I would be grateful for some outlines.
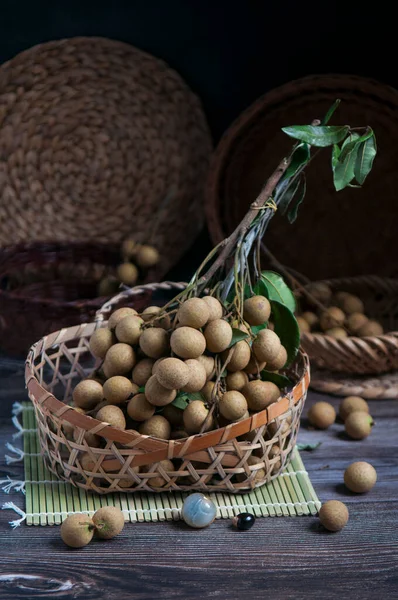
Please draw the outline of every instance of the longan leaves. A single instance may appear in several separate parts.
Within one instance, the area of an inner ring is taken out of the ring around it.
[[[358,184],[362,185],[371,169],[376,152],[376,142],[373,130],[368,126],[365,132],[362,136],[352,131],[340,148],[338,145],[334,145],[332,155],[332,166],[335,189],[339,191],[348,186],[353,187],[358,187],[351,183],[355,178]]]
[[[238,342],[248,338],[249,336],[248,334],[241,330],[236,328],[232,328],[233,333],[231,342],[227,348],[227,349],[232,347],[233,346]]]
[[[293,126],[282,128],[282,131],[290,137],[307,143],[316,147],[326,147],[341,142],[346,136],[349,133],[350,127],[346,125],[342,126],[324,126],[310,125],[304,126],[296,125],[298,126]]]
[[[285,305],[290,311],[294,313],[296,309],[296,301],[293,293],[284,280],[281,275],[273,271],[262,271],[260,281],[262,290],[266,289],[266,296],[270,301],[275,300]],[[256,285],[255,290],[256,292]]]
[[[284,375],[276,373],[267,372],[266,370],[262,370],[260,376],[261,374],[261,379],[264,381],[269,381],[275,384],[280,388],[283,388],[290,387],[293,385],[289,378]]]
[[[173,402],[170,404],[182,410],[183,410],[187,407],[189,403],[195,400],[199,400],[204,401],[203,396],[198,392],[186,392],[180,391],[177,395]]]
[[[288,358],[285,366],[289,366],[296,356],[298,352],[300,344],[300,334],[297,321],[293,313],[283,304],[277,301],[271,301],[271,317],[274,324],[274,331],[279,337],[282,344],[286,350]]]

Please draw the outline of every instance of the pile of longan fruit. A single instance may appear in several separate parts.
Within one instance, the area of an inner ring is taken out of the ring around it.
[[[304,297],[311,310],[306,310],[296,317],[301,333],[320,332],[337,339],[341,339],[351,336],[359,337],[378,336],[384,333],[382,325],[377,321],[366,316],[364,304],[360,298],[350,293],[343,291],[333,293],[330,287],[322,282],[314,282],[305,288],[313,298],[324,306],[324,310],[319,309],[314,301],[312,307],[310,297]]]
[[[145,245],[136,243],[133,239],[127,239],[122,243],[121,250],[122,262],[117,267],[115,273],[109,274],[102,279],[98,285],[98,292],[99,296],[108,296],[117,292],[120,284],[128,286],[134,286],[148,270],[156,266],[159,261],[159,253],[157,249],[151,245],[145,244]]]

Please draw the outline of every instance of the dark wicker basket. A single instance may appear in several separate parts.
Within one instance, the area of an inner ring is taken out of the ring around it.
[[[0,349],[10,354],[25,356],[29,348],[36,340],[56,330],[91,321],[100,307],[104,304],[106,297],[98,297],[97,290],[99,280],[120,262],[120,244],[79,243],[70,244],[54,243],[31,243],[12,246],[0,250]],[[147,305],[150,297],[150,291],[145,296],[132,297],[133,306],[138,309]]]
[[[308,123],[323,116],[336,98],[343,100],[333,119],[333,123],[346,123],[359,126],[370,125],[375,131],[379,149],[372,172],[361,190],[349,188],[337,193],[333,188],[329,149],[323,151],[307,171],[307,197],[300,210],[300,218],[291,226],[286,218],[276,214],[267,232],[267,246],[282,263],[306,274],[312,280],[334,277],[365,275],[370,272],[395,277],[398,273],[397,262],[391,259],[397,252],[398,213],[395,208],[398,183],[398,168],[396,148],[398,144],[398,91],[372,80],[345,75],[320,75],[293,81],[266,94],[246,110],[225,134],[214,155],[207,189],[206,208],[208,223],[213,242],[218,243],[236,227],[279,160],[291,149],[292,140],[280,131],[283,126]]]

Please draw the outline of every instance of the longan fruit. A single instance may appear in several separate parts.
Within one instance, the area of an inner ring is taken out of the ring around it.
[[[160,415],[154,415],[142,424],[139,429],[139,432],[143,435],[151,436],[159,439],[170,440],[171,428],[170,424],[167,419]]]
[[[345,319],[345,315],[341,309],[337,307],[331,306],[325,311],[321,314],[320,319],[320,326],[323,331],[331,329],[335,327],[341,327],[344,323]]]
[[[125,521],[123,513],[117,506],[105,506],[96,511],[92,519],[94,523],[98,537],[105,539],[111,539],[120,534],[124,527]]]
[[[251,483],[253,484],[262,482],[266,476],[266,472],[264,468],[260,468],[255,470],[250,470],[250,475],[243,473],[237,475],[237,480],[241,482],[245,481],[253,476]],[[248,458],[247,463],[250,467],[264,462],[263,460],[253,455]]]
[[[199,329],[207,323],[209,318],[209,311],[207,303],[203,299],[197,298],[190,298],[182,303],[179,308],[177,314],[178,322],[183,326],[191,327],[195,329]]]
[[[316,403],[308,410],[307,417],[311,425],[320,429],[326,429],[334,423],[336,419],[336,412],[333,406],[327,402],[321,401]]]
[[[170,329],[171,323],[169,315],[167,313],[163,312],[163,308],[156,306],[149,306],[143,311],[141,315],[142,319],[146,322],[152,321],[153,327],[159,327],[166,330]]]
[[[211,352],[216,353],[220,353],[227,349],[232,340],[233,332],[229,323],[222,319],[217,319],[209,322],[204,331],[204,335],[206,342],[206,348]]]
[[[148,478],[147,483],[149,486],[157,488],[166,485],[167,481],[165,478],[160,475],[158,475],[155,477]],[[167,459],[163,460],[156,464],[161,466],[166,473],[173,472],[176,470],[174,465],[171,460]],[[154,465],[151,465],[151,469],[152,467]]]
[[[188,382],[190,378],[190,371],[188,365],[180,359],[176,358],[166,358],[160,362],[156,370],[156,376],[160,384],[165,388],[169,390],[182,389]]]
[[[238,420],[246,414],[248,409],[248,405],[245,396],[241,392],[234,390],[225,392],[219,400],[219,410],[222,416],[226,418],[227,420],[232,421]]]
[[[251,350],[249,344],[244,340],[238,342],[231,348],[229,348],[222,353],[221,356],[223,364],[225,363],[230,353],[231,353],[230,359],[226,367],[227,371],[232,372],[241,371],[248,366],[251,356]]]
[[[90,350],[94,357],[103,359],[109,349],[116,341],[112,332],[109,329],[102,328],[95,330],[91,337],[89,344]]]
[[[125,239],[122,243],[121,251],[123,256],[127,258],[131,258],[134,257],[137,251],[137,243],[132,239]]]
[[[138,342],[142,332],[141,328],[143,321],[140,317],[136,316],[128,316],[121,320],[117,325],[115,331],[116,336],[119,342],[123,342],[132,345],[136,345]]]
[[[339,410],[339,415],[343,421],[347,418],[349,414],[360,411],[361,412],[369,413],[369,406],[367,402],[362,398],[358,396],[349,396],[344,398],[340,405]]]
[[[349,490],[356,493],[364,493],[370,491],[374,486],[377,480],[377,473],[372,464],[362,461],[352,463],[345,471],[344,476],[344,483]]]
[[[153,246],[147,245],[141,245],[138,249],[136,256],[136,261],[139,266],[144,269],[150,268],[156,265],[159,261],[160,256],[158,251]]]
[[[343,339],[348,337],[348,333],[347,332],[344,328],[340,327],[334,327],[325,331],[325,335],[332,337],[336,339]]]
[[[278,471],[280,470],[281,466],[281,457],[280,459],[281,451],[279,445],[275,444],[273,444],[269,451],[268,455],[270,460],[275,459],[273,458],[279,457],[274,463],[272,469],[272,473],[274,474]]]
[[[236,371],[227,375],[226,380],[226,386],[228,391],[233,390],[241,391],[249,381],[247,373],[243,371]]]
[[[155,412],[155,406],[148,402],[148,401],[143,393],[139,393],[132,398],[129,402],[127,406],[127,413],[131,419],[138,422],[145,421],[152,417]]]
[[[267,425],[267,432],[271,439],[277,435],[282,436],[290,430],[291,426],[291,417],[288,417],[282,420],[279,420],[279,425],[275,420]]]
[[[287,353],[287,352],[284,346],[281,346],[281,348],[276,359],[274,361],[270,361],[266,363],[265,367],[267,371],[277,371],[283,368],[286,364],[288,358]]]
[[[72,423],[67,422],[63,423],[62,428],[65,434],[69,436],[72,436],[75,430],[75,426]],[[72,407],[74,408],[72,409],[81,414],[85,414],[85,410],[79,407]]]
[[[95,407],[99,402],[103,400],[103,389],[102,385],[98,382],[93,380],[88,379],[82,381],[77,384],[73,391],[73,402],[75,406],[83,409],[88,410]]]
[[[209,380],[214,376],[215,372],[215,361],[213,357],[204,355],[200,355],[196,360],[198,360],[204,367],[206,372],[206,376],[207,380]]]
[[[361,337],[367,337],[383,335],[384,331],[382,325],[378,322],[374,320],[369,320],[361,326],[357,332],[357,335]]]
[[[319,318],[318,317],[314,312],[310,311],[304,311],[301,316],[308,324],[311,329],[312,329],[317,326],[319,322]]]
[[[184,427],[187,432],[191,434],[199,433],[202,427],[208,416],[209,411],[203,402],[199,400],[194,400],[187,406],[183,412],[183,417]],[[210,430],[213,425],[212,420],[208,418],[208,423],[204,431]]]
[[[70,514],[62,524],[60,531],[61,537],[65,544],[73,548],[80,548],[86,546],[93,538],[95,527],[93,520],[87,514]]]
[[[361,313],[353,313],[349,315],[348,316],[346,320],[346,325],[349,331],[354,335],[358,332],[361,327],[366,324],[369,320],[367,316]]]
[[[114,295],[118,291],[120,283],[115,276],[106,276],[99,281],[98,288],[97,292],[99,297],[106,296],[110,296]]]
[[[314,282],[306,286],[306,291],[310,294],[317,300],[323,304],[328,304],[332,296],[332,291],[330,287],[326,284],[322,282]]]
[[[252,344],[252,350],[254,354],[259,362],[266,362],[266,363],[274,361],[278,356],[281,349],[281,344],[279,336],[274,331],[267,329],[263,329],[258,334]]]
[[[265,296],[257,295],[252,297],[245,300],[243,306],[243,316],[245,320],[252,326],[260,325],[268,321],[271,313],[271,306],[268,299]]]
[[[199,392],[203,388],[206,383],[207,378],[206,373],[205,367],[196,359],[189,359],[185,361],[185,364],[188,368],[189,374],[189,378],[187,382],[181,389],[186,392]]]
[[[207,402],[211,403],[213,391],[215,386],[215,382],[211,381],[208,381],[200,391],[201,394]]]
[[[97,448],[101,446],[101,437],[88,431],[87,430],[84,434],[83,439],[89,447],[96,448]],[[73,439],[77,442],[80,436],[80,432],[81,432],[80,428],[75,427],[73,431]]]
[[[152,327],[147,329],[142,332],[139,341],[139,345],[144,354],[149,357],[155,359],[161,358],[168,353],[170,345],[168,333],[164,329]]]
[[[108,329],[114,330],[119,322],[123,319],[128,316],[136,316],[138,312],[134,309],[129,307],[123,307],[118,309],[111,314],[108,321]]]
[[[349,517],[349,513],[346,505],[339,501],[335,500],[330,500],[323,504],[319,512],[319,518],[322,525],[328,530],[332,532],[337,532],[344,528],[348,521]]]
[[[124,262],[118,266],[116,272],[117,272],[117,276],[122,283],[128,286],[133,286],[137,282],[139,273],[137,267],[132,263],[128,262]]]
[[[107,380],[104,384],[103,389],[103,394],[106,401],[110,404],[122,404],[127,401],[133,392],[133,386],[130,380],[123,376],[113,376]]]
[[[152,375],[156,375],[157,371],[158,368],[162,361],[169,357],[163,357],[158,359],[154,362],[152,369]]]
[[[168,404],[170,405],[165,406],[162,412],[162,416],[164,416],[169,422],[173,428],[181,428],[183,423],[183,410],[177,407],[172,404]]]
[[[132,374],[132,380],[136,385],[140,386],[145,386],[148,380],[151,376],[154,363],[154,360],[149,358],[144,358],[137,363],[133,369]]]
[[[204,296],[202,299],[207,305],[209,311],[209,315],[208,322],[218,319],[222,319],[224,311],[221,302],[216,298],[212,296]]]
[[[281,396],[280,390],[273,382],[257,380],[250,381],[243,389],[242,392],[246,399],[249,409],[253,411],[260,411],[279,399]]]
[[[245,368],[244,370],[247,374],[256,375],[258,374],[264,369],[266,365],[265,361],[263,362],[258,362],[256,358],[252,352],[252,354],[248,364]]]
[[[349,293],[344,293],[340,295],[336,294],[336,302],[338,307],[342,309],[345,314],[349,315],[355,313],[364,313],[364,305],[361,299],[354,295]]]
[[[203,334],[195,329],[190,327],[183,326],[172,332],[170,343],[172,351],[181,358],[188,359],[197,358],[205,352],[206,344],[206,340]]]
[[[309,323],[301,316],[297,316],[296,319],[299,328],[300,334],[301,334],[310,332],[311,330]]]
[[[106,377],[109,378],[116,375],[124,375],[132,370],[136,362],[136,353],[130,345],[123,343],[116,343],[108,351],[105,357],[102,369]]]
[[[118,406],[110,405],[109,406],[105,406],[100,409],[97,414],[96,417],[98,420],[108,424],[113,427],[124,430],[126,427],[126,421],[123,412]]]
[[[360,440],[365,438],[369,436],[373,423],[373,419],[367,412],[355,411],[348,415],[345,420],[345,430],[349,437],[356,440]]]
[[[172,402],[175,398],[177,394],[175,389],[171,390],[166,388],[160,384],[157,378],[157,375],[152,375],[148,381],[145,387],[145,394],[146,398],[152,405],[157,406],[164,406]]]

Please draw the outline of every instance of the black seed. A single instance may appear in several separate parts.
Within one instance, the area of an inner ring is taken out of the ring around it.
[[[233,524],[238,530],[245,531],[249,530],[254,524],[255,520],[255,518],[253,514],[249,513],[240,513],[239,515],[233,518]]]

